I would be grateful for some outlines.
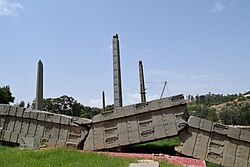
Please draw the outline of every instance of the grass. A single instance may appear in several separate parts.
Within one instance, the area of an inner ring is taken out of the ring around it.
[[[112,157],[108,155],[88,152],[81,152],[77,150],[58,149],[44,150],[30,151],[32,150],[22,150],[18,148],[13,148],[4,146],[0,146],[0,166],[9,167],[15,166],[22,167],[27,167],[25,166],[34,167],[73,167],[112,167],[128,167],[131,162],[135,162],[138,160],[134,158]],[[174,167],[174,165],[167,164],[166,162],[160,162],[160,167]]]
[[[151,142],[143,144],[134,145],[134,146],[128,148],[134,150],[133,152],[136,152],[136,150],[145,151],[143,152],[147,151],[154,152],[154,150],[160,151],[162,153],[168,153],[169,150],[166,149],[172,148],[179,145],[180,143],[180,141],[178,137],[174,137],[174,138],[163,139],[158,141]],[[222,167],[219,165],[208,162],[206,162],[207,167]],[[170,152],[171,154],[171,149]]]
[[[208,162],[207,163],[207,167],[222,167],[222,166]]]
[[[180,144],[180,141],[178,137],[176,137],[172,138],[164,139],[156,141],[143,144],[136,145],[139,146],[150,146],[165,147],[172,147],[176,146]]]
[[[125,152],[145,153],[162,153],[170,155],[175,155],[175,152],[174,147],[178,145],[179,145],[180,141],[178,137],[173,137],[175,138],[164,139],[152,142],[144,143],[145,144],[140,144],[132,146],[129,146],[125,148]]]
[[[18,148],[14,148],[0,145],[0,166],[9,167],[15,166],[22,167],[27,167],[25,166],[34,167],[62,167],[95,167],[128,167],[131,162],[135,162],[139,159],[133,158],[112,157],[104,154],[99,154],[91,152],[81,152],[77,150],[58,149],[44,150],[30,151],[32,150],[22,150]],[[179,139],[176,137],[172,138],[156,141],[142,144],[135,145],[130,147],[129,146],[130,152],[136,152],[136,150],[140,150],[140,152],[146,151],[150,151],[150,152],[155,150],[160,151],[167,150],[168,148],[172,148],[180,143]],[[160,167],[175,167],[175,166],[162,161],[160,163]],[[207,167],[219,167],[221,166],[211,163],[207,163]]]

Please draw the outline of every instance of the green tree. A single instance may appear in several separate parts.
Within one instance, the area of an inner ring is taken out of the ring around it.
[[[227,124],[227,125],[231,124],[236,125],[242,125],[249,126],[250,124],[250,103],[233,103],[235,104],[230,104],[222,108],[221,112],[220,113],[220,118],[223,124]]]
[[[73,97],[69,97],[69,96],[64,95],[58,98],[47,98],[43,100],[44,107],[43,110],[55,113],[68,115],[73,116],[88,118],[90,119],[95,115],[101,112],[101,109],[94,107],[85,106],[78,102]],[[32,102],[34,103],[34,101]],[[32,105],[34,106],[34,104]]]
[[[22,101],[17,105],[20,107],[25,107],[25,103],[26,102]]]
[[[114,105],[112,104],[113,105],[108,105],[105,107],[105,111],[113,110],[114,109]]]
[[[31,107],[30,106],[30,103],[27,103],[26,109],[27,108]]]
[[[9,104],[11,101],[13,104],[15,97],[13,97],[11,91],[10,92],[10,88],[7,84],[7,86],[0,87],[0,104]]]
[[[192,115],[196,116],[201,118],[210,120],[214,122],[218,121],[218,117],[215,109],[214,109],[207,105],[199,104],[200,105],[193,104],[189,104],[188,107],[189,114]]]

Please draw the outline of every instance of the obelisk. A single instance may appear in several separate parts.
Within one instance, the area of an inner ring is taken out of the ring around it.
[[[43,65],[41,60],[40,59],[38,63],[37,76],[37,81],[36,90],[36,94],[35,109],[38,110],[43,110]]]
[[[140,83],[140,87],[141,101],[142,103],[146,102],[146,92],[144,80],[143,66],[142,61],[139,61],[139,73]]]
[[[105,102],[105,92],[103,90],[102,95],[103,107],[103,112],[105,112],[105,105],[106,107]]]
[[[122,107],[122,92],[121,77],[121,73],[120,56],[120,52],[119,43],[118,34],[115,34],[113,37],[113,70],[113,74],[114,92],[114,108],[121,107]]]

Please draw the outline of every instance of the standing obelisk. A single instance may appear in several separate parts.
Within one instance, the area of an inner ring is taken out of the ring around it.
[[[43,110],[43,65],[41,60],[40,59],[38,63],[37,78],[36,92],[36,96],[35,109],[38,110]]]
[[[102,94],[103,106],[103,112],[105,112],[105,105],[106,107],[105,102],[105,92],[103,90]]]
[[[120,52],[119,43],[118,34],[115,34],[113,37],[113,71],[114,93],[114,108],[121,107],[122,107],[122,91],[121,78],[121,74],[120,57]]]
[[[140,87],[141,101],[142,103],[146,102],[146,92],[144,80],[143,66],[142,61],[139,61],[139,73],[140,83]]]

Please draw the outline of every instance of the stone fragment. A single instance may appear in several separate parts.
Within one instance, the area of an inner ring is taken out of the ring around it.
[[[202,119],[201,118],[200,127],[198,127],[202,130],[204,130],[210,132],[212,128],[213,122],[208,120]]]
[[[229,127],[228,133],[228,137],[230,137],[234,139],[239,139],[240,138],[240,134],[241,130],[237,128],[231,127]]]
[[[13,106],[11,106],[9,113],[10,114],[8,115],[15,116],[17,111],[17,107]]]
[[[191,127],[199,129],[197,128],[199,128],[201,119],[197,117],[192,116],[190,117],[189,117],[188,121],[188,125]]]
[[[19,107],[17,108],[16,117],[22,117],[24,112],[24,108],[23,107]]]
[[[136,163],[131,163],[130,162],[129,167],[159,167],[159,162],[158,162],[151,160],[138,160],[138,162]]]
[[[213,125],[212,131],[213,131],[219,134],[226,135],[227,135],[229,127],[226,125],[221,124],[214,122]]]

